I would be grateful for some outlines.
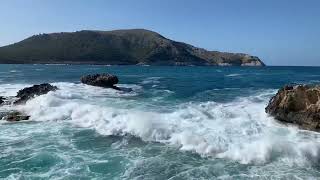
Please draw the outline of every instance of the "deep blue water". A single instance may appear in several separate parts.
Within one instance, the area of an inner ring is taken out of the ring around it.
[[[279,88],[286,84],[298,84],[302,83],[315,84],[320,83],[320,67],[170,67],[67,65],[0,65],[0,96],[13,96],[19,89],[35,84],[48,82],[58,86],[59,90],[35,98],[20,106],[2,106],[1,111],[16,109],[31,115],[31,121],[16,123],[0,123],[0,178],[9,179],[162,179],[318,179],[320,175],[320,137],[318,133],[300,130],[296,127],[280,124],[264,112],[266,104]],[[117,75],[120,80],[119,86],[123,88],[132,88],[133,92],[123,92],[80,84],[79,78],[84,75],[93,73],[111,73]]]

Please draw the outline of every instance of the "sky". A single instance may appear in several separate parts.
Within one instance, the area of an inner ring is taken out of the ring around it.
[[[24,39],[35,34],[57,32],[68,32],[82,30],[107,30],[141,28],[152,30],[157,32],[170,39],[187,43],[210,50],[215,50],[227,52],[241,52],[257,56],[268,65],[320,66],[320,0],[89,0],[0,0],[0,46],[4,46]]]

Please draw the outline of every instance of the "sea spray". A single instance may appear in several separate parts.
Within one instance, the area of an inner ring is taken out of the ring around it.
[[[319,82],[320,69],[315,67],[266,67],[262,68],[212,67],[189,67],[93,66],[71,66],[59,65],[55,66],[39,65],[0,65],[0,91],[2,96],[15,96],[17,91],[25,87],[46,82],[59,87],[58,91],[37,97],[20,106],[0,106],[1,111],[18,110],[31,115],[31,121],[12,123],[1,121],[0,126],[0,178],[7,179],[209,179],[316,179],[320,178],[319,165],[319,133],[301,130],[296,127],[279,123],[263,111],[267,103],[280,87],[290,82],[311,83]],[[120,86],[124,88],[133,88],[132,92],[122,92],[80,84],[79,79],[83,74],[108,73],[116,74],[120,80]],[[9,73],[12,68],[21,72]]]
[[[27,102],[26,105],[19,106],[19,109],[31,115],[31,119],[35,121],[69,121],[76,126],[93,129],[102,135],[116,135],[120,136],[131,135],[138,137],[145,141],[158,142],[179,147],[183,151],[189,151],[197,153],[203,156],[215,158],[225,158],[237,161],[244,164],[252,163],[255,164],[263,164],[280,159],[291,159],[298,163],[304,164],[319,158],[320,140],[316,133],[308,132],[311,136],[307,139],[301,135],[301,131],[295,127],[287,127],[278,123],[264,112],[264,108],[267,99],[263,99],[267,94],[274,91],[268,91],[252,96],[240,98],[232,102],[226,103],[207,102],[205,103],[183,103],[171,108],[172,112],[162,113],[132,108],[128,109],[121,109],[112,107],[112,103],[98,104],[88,101],[87,96],[98,95],[91,87],[85,87],[88,95],[83,97],[78,94],[84,87],[71,84],[67,84],[74,88],[60,88],[61,90],[37,97]],[[113,90],[107,92],[117,96]]]

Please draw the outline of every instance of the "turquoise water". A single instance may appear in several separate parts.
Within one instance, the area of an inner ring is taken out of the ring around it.
[[[0,178],[7,179],[168,179],[320,179],[320,134],[301,130],[293,126],[281,124],[265,114],[264,109],[269,99],[283,84],[300,83],[311,83],[316,84],[320,82],[320,68],[312,67],[264,67],[260,68],[228,67],[167,67],[105,66],[35,65],[0,65],[0,96],[12,96],[21,88],[39,83],[48,82],[58,86],[59,90],[35,98],[20,106],[2,106],[0,110],[16,109],[31,115],[31,121],[15,123],[0,122]],[[80,84],[79,77],[86,74],[103,72],[115,74],[120,78],[120,87],[134,89],[130,92],[123,92]]]

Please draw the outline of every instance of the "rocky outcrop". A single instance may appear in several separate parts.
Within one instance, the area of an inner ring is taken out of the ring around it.
[[[0,115],[2,120],[13,122],[18,121],[29,120],[30,116],[29,116],[17,111],[13,111],[9,112],[0,113],[2,114]]]
[[[273,116],[280,121],[295,124],[299,126],[304,129],[312,130],[316,131],[320,131],[320,86],[297,85],[295,86],[286,86],[280,89],[274,97],[273,96],[266,108],[266,112]]]
[[[92,75],[88,75],[81,77],[81,82],[88,85],[97,86],[107,88],[112,88],[118,90],[120,90],[120,88],[115,86],[119,81],[117,77],[117,76],[109,74],[96,74]]]
[[[50,91],[54,91],[58,89],[56,86],[53,86],[47,83],[43,83],[45,84],[35,85],[31,87],[28,87],[18,91],[16,98],[18,98],[15,102],[14,100],[14,104],[20,104],[24,103],[30,99],[36,96],[42,95],[48,93]]]
[[[47,83],[43,83],[45,84],[36,85],[19,90],[16,96],[14,97],[4,97],[0,96],[0,105],[5,105],[22,104],[29,100],[30,99],[35,97],[36,96],[42,95],[48,93],[48,92],[57,90],[58,88]],[[19,111],[14,110],[14,111],[11,110],[9,111],[0,112],[0,120],[10,121],[11,122],[29,120],[30,116],[23,113]]]

